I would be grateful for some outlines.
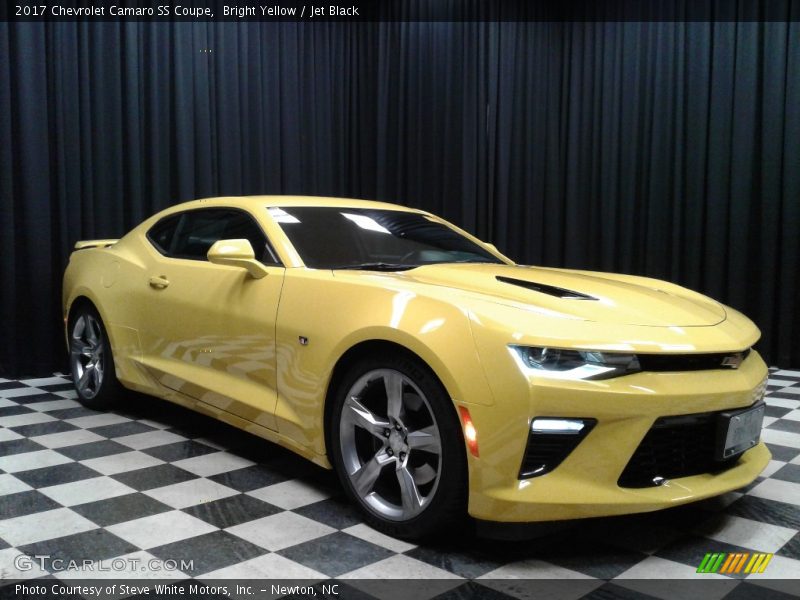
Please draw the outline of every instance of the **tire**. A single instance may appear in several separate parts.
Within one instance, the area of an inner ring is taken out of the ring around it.
[[[122,397],[124,390],[116,377],[112,350],[106,330],[97,310],[92,305],[84,304],[75,309],[70,316],[68,326],[69,348],[70,355],[69,359],[71,373],[79,401],[88,408],[96,410],[108,410]]]
[[[331,454],[335,469],[348,496],[361,510],[370,526],[391,536],[415,540],[431,537],[457,526],[466,515],[467,479],[465,447],[460,426],[450,399],[444,388],[427,366],[412,357],[400,355],[392,357],[362,359],[351,367],[336,390],[330,425]]]

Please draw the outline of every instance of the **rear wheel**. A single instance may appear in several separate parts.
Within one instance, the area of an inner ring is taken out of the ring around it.
[[[411,358],[398,357],[383,359],[365,359],[354,365],[339,387],[332,416],[331,454],[338,474],[347,493],[362,509],[370,525],[391,535],[413,539],[428,537],[454,525],[464,516],[466,501],[466,462],[460,429],[450,400],[441,384],[425,366]]]
[[[87,407],[98,410],[110,408],[118,399],[124,390],[116,379],[112,351],[105,328],[97,311],[88,304],[76,309],[70,319],[69,328],[70,369],[77,393],[79,401]]]

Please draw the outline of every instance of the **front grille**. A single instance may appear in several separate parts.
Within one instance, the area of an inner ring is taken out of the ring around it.
[[[738,461],[738,455],[726,461],[715,461],[718,419],[716,413],[660,418],[647,433],[617,482],[621,487],[636,488],[649,487],[659,485],[663,480],[721,471],[731,467]]]
[[[739,352],[692,354],[673,355],[667,354],[636,354],[642,371],[672,372],[736,368],[750,355],[750,349]]]

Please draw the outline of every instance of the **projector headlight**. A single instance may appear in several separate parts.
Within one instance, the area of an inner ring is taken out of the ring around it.
[[[510,345],[511,352],[524,371],[542,377],[576,380],[595,380],[612,378],[637,372],[641,370],[636,354],[585,350],[578,350]]]

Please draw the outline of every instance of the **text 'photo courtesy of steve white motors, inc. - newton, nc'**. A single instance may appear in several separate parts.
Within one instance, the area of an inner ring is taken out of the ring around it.
[[[211,20],[219,17],[227,19],[270,18],[278,17],[299,19],[360,17],[359,7],[354,5],[291,4],[287,5],[271,4],[218,4],[213,7],[193,5],[190,1],[185,4],[154,4],[150,6],[89,5],[75,6],[64,4],[17,4],[14,8],[14,16],[26,18],[110,18],[163,18],[200,19]]]
[[[341,592],[339,583],[312,585],[291,580],[284,580],[271,582],[265,581],[241,580],[237,582],[189,583],[185,585],[178,585],[170,583],[106,583],[102,582],[82,583],[15,583],[15,593],[27,597],[60,597],[64,596],[105,599],[135,596],[150,596],[158,598],[166,596],[210,597],[231,596],[239,598],[267,594],[271,597],[296,596],[309,598],[319,595],[326,598],[338,597]]]

